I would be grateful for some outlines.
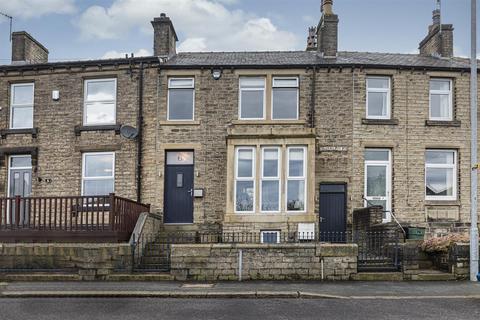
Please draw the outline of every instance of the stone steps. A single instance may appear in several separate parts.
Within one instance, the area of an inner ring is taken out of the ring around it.
[[[158,272],[150,272],[148,273],[143,273],[123,274],[119,274],[115,273],[108,276],[107,279],[109,281],[171,281],[175,279],[168,273]]]
[[[453,274],[436,270],[428,269],[430,270],[418,270],[413,274],[410,275],[410,280],[415,281],[452,281],[456,280],[455,276]]]

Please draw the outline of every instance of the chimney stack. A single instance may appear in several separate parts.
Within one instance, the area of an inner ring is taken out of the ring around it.
[[[322,16],[320,20],[319,24],[317,28],[317,51],[323,55],[324,57],[328,57],[332,58],[337,56],[338,48],[338,26],[339,20],[337,15],[333,13],[333,0],[322,0],[321,8]]]
[[[39,42],[31,36],[31,35],[24,31],[17,32],[12,32],[12,64],[26,64],[47,63],[49,51]]]
[[[154,29],[154,56],[171,56],[176,54],[176,43],[178,40],[173,24],[169,17],[167,17],[165,13],[161,13],[160,17],[156,17],[151,22]]]
[[[435,56],[449,58],[453,57],[453,31],[454,29],[452,24],[441,24],[441,11],[439,6],[433,11],[432,20],[432,24],[428,28],[428,33],[426,37],[420,42],[419,46],[420,54],[426,56]]]

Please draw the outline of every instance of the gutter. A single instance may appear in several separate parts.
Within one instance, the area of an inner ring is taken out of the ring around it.
[[[137,197],[137,202],[141,202],[142,173],[142,166],[143,134],[143,104],[144,70],[144,66],[142,61],[140,64],[140,70],[138,80],[138,109],[137,126],[138,130],[137,143],[137,156],[136,175]]]

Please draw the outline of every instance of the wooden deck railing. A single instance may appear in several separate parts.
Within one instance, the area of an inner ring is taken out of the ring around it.
[[[104,196],[75,196],[53,197],[20,197],[0,198],[0,241],[7,237],[26,238],[32,237],[38,240],[56,240],[69,241],[77,238],[108,239],[118,238],[118,241],[126,240],[134,229],[137,220],[141,212],[150,212],[150,206],[111,194]]]

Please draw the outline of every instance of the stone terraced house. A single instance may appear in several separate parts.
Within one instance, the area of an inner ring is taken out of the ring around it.
[[[176,52],[177,36],[172,22],[164,13],[152,21],[154,32],[154,56],[101,60],[48,62],[48,50],[26,32],[13,32],[12,64],[0,66],[0,190],[6,197],[23,196],[117,195],[151,204],[153,212],[162,213],[164,227],[171,230],[264,232],[275,237],[276,231],[343,231],[351,229],[353,209],[373,204],[384,206],[383,222],[388,223],[396,219],[403,225],[426,227],[430,235],[469,230],[470,165],[469,60],[453,57],[453,25],[440,23],[440,12],[436,10],[426,36],[420,43],[419,54],[404,54],[337,51],[339,17],[333,13],[331,0],[322,4],[322,16],[317,28],[310,28],[307,50],[286,52]]]

